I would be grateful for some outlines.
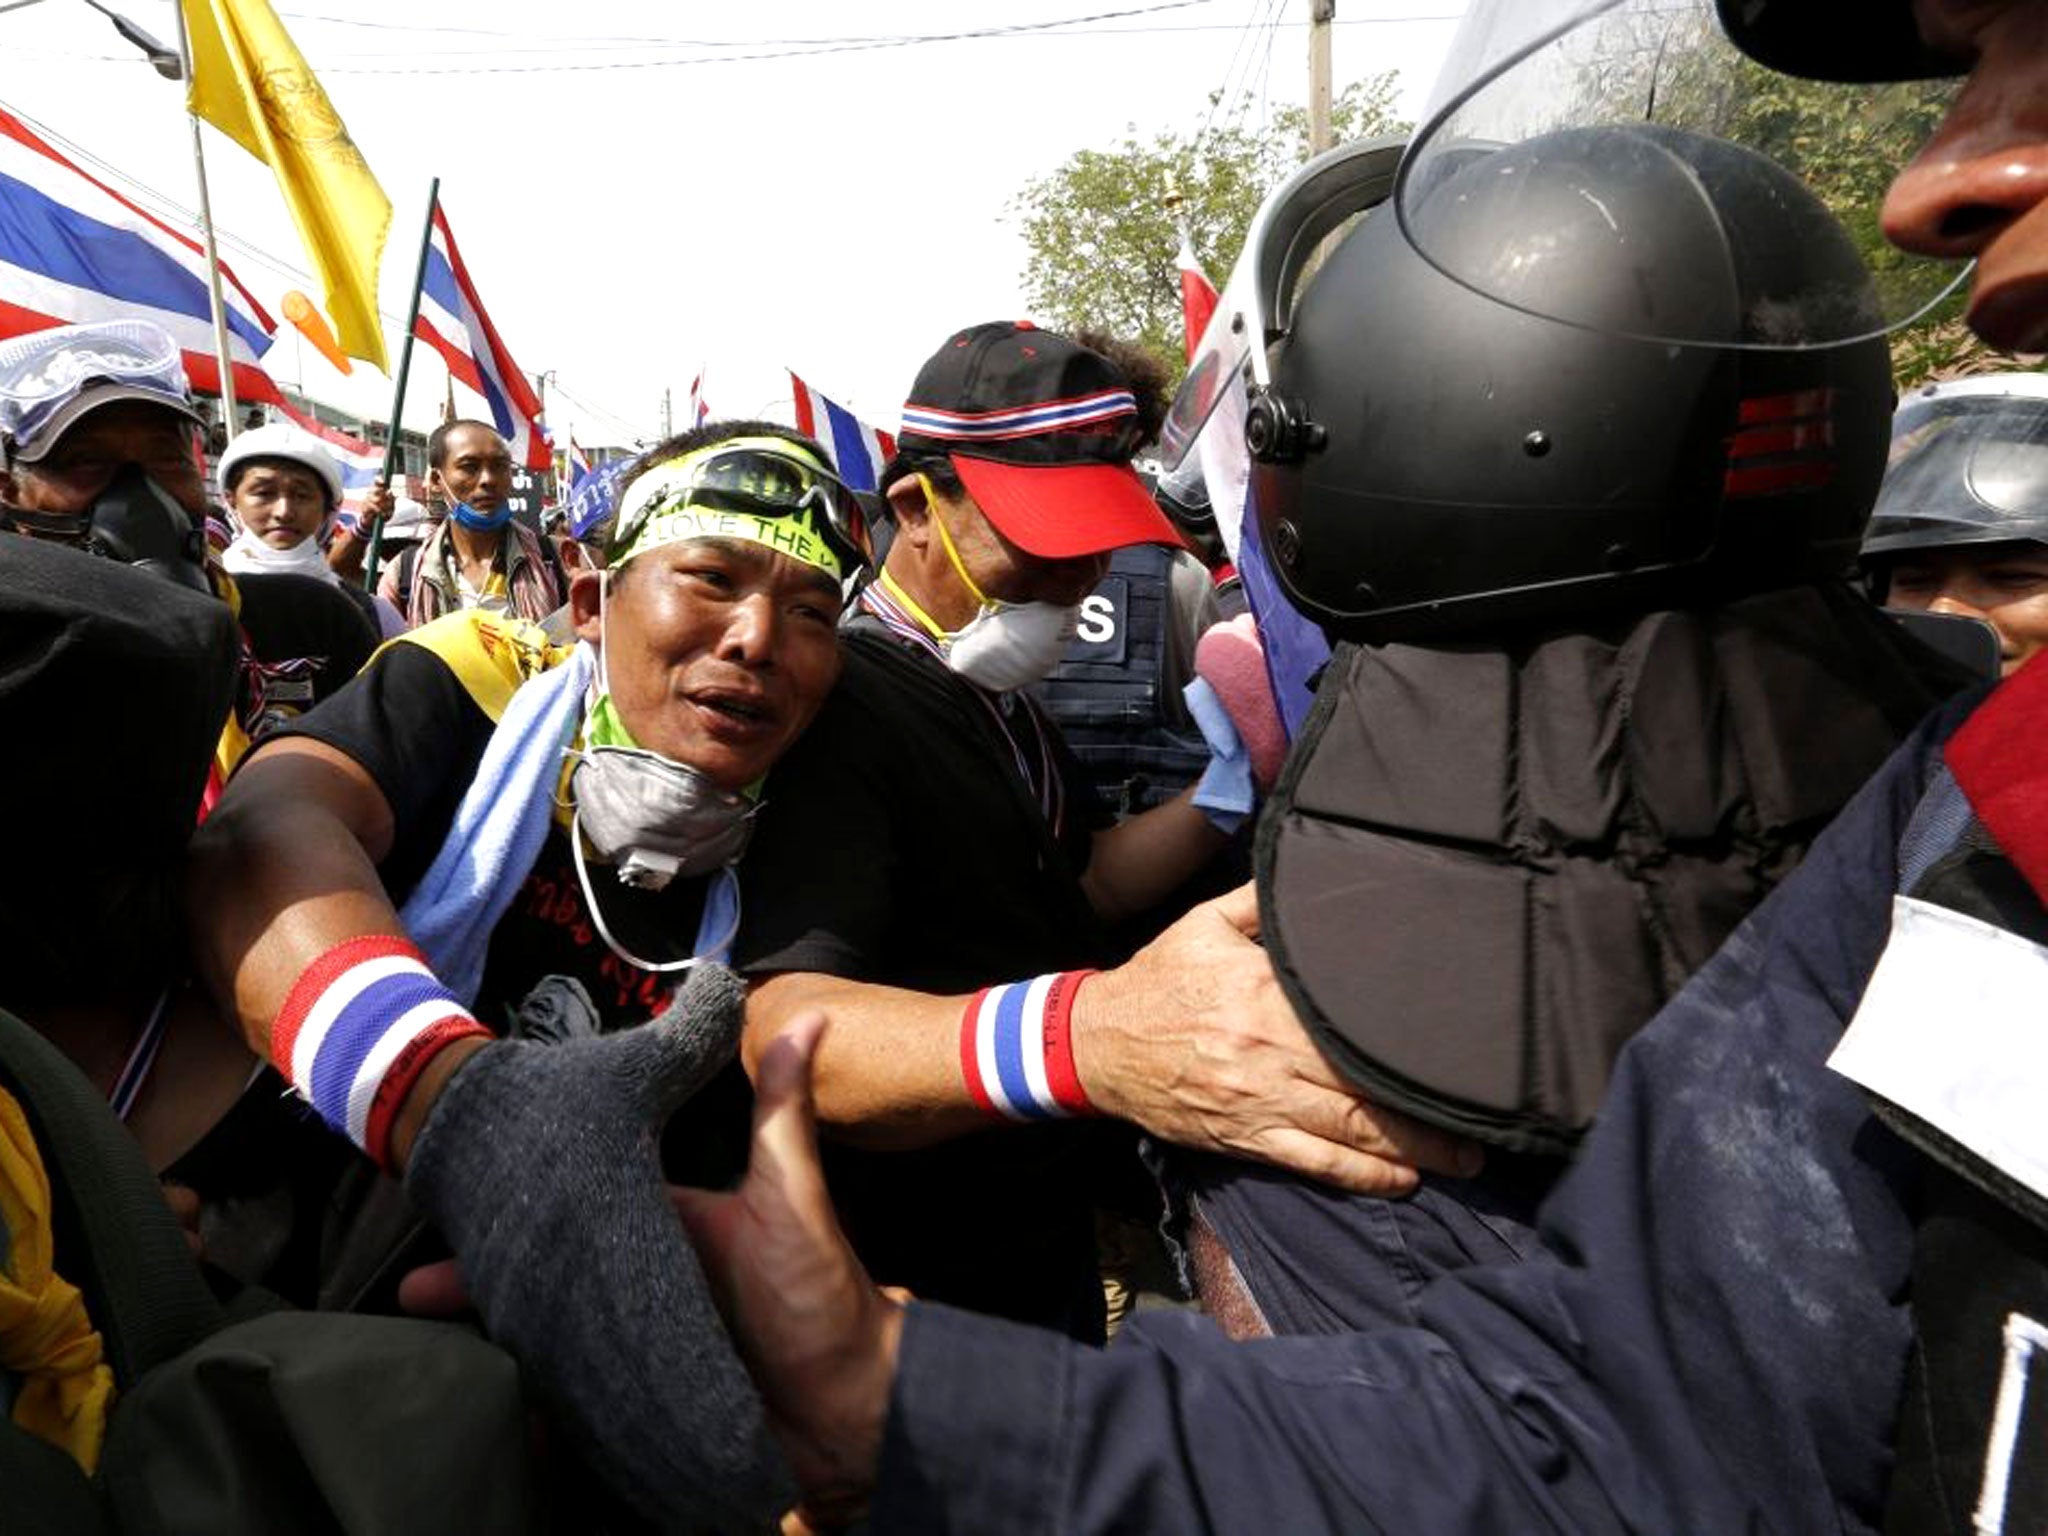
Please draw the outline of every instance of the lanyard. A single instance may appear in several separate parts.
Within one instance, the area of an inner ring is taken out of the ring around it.
[[[174,989],[168,984],[162,991],[136,1039],[108,1095],[110,1105],[118,1118],[125,1122],[134,1108],[157,1060],[166,1033],[169,1005]]]

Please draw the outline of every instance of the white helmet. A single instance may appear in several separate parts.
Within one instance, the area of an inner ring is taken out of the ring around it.
[[[238,434],[221,456],[218,466],[219,481],[224,492],[233,481],[236,467],[256,459],[276,459],[299,465],[314,474],[325,488],[329,512],[339,505],[343,492],[341,468],[328,447],[316,436],[292,422],[275,422]]]

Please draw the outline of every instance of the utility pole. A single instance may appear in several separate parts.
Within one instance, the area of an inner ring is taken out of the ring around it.
[[[1321,154],[1333,146],[1331,118],[1331,35],[1336,0],[1310,0],[1309,67],[1309,150],[1311,157]]]
[[[663,393],[662,410],[662,436],[664,440],[673,435],[672,420],[672,391],[666,386]]]

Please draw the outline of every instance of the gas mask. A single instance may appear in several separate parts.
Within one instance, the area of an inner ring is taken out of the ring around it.
[[[84,514],[52,513],[7,506],[0,518],[25,533],[61,541],[150,572],[196,592],[212,594],[204,572],[205,536],[186,510],[136,463],[122,465]]]

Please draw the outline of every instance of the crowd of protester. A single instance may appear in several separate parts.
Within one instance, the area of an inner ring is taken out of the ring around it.
[[[2023,1531],[2048,1523],[2048,1171],[2033,1004],[2047,981],[2048,385],[2026,367],[1894,393],[1883,327],[1835,323],[1868,277],[1826,208],[1751,149],[1628,123],[1456,153],[1415,181],[1439,202],[1366,217],[1327,242],[1265,340],[1246,438],[1261,567],[1232,568],[1163,373],[1116,337],[988,321],[943,337],[912,382],[878,492],[849,488],[825,447],[774,421],[711,421],[650,446],[532,528],[511,513],[512,456],[490,422],[451,419],[428,439],[425,510],[376,489],[354,521],[322,440],[288,422],[228,442],[209,499],[199,416],[170,338],[140,318],[56,328],[0,344],[0,680],[17,895],[0,935],[0,1496],[10,1530]],[[1727,0],[1719,24],[1761,66],[1847,82],[1966,77],[1882,213],[1898,247],[1977,264],[1968,317],[1987,342],[2021,351],[2048,341],[2048,3],[1878,4],[1852,27],[1810,0]],[[1458,252],[1559,250],[1588,205],[1621,240],[1571,250],[1569,284],[1627,300],[1610,324]],[[1252,232],[1249,271],[1298,261],[1284,208]],[[1280,623],[1321,647],[1312,676],[1286,676]]]

